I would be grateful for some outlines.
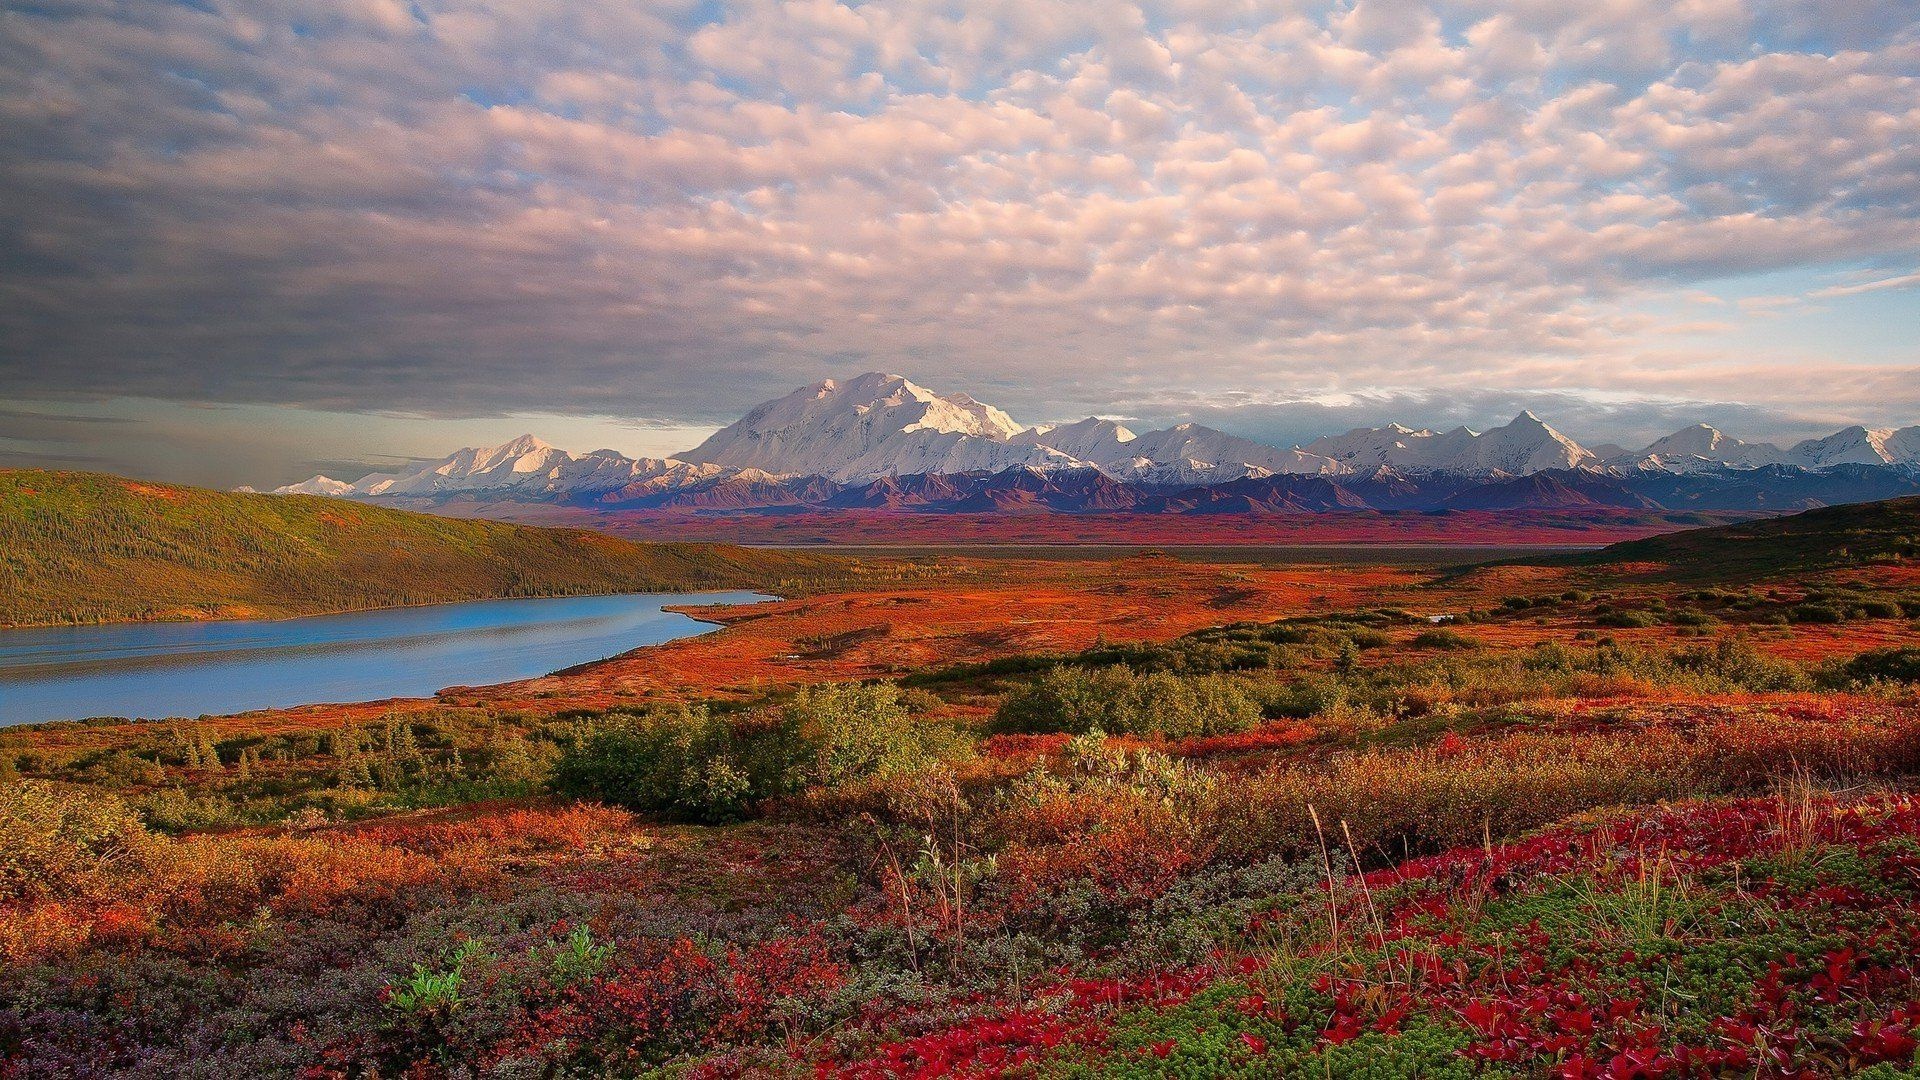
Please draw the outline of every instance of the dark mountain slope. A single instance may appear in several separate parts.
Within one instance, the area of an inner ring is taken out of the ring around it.
[[[1684,509],[1785,512],[1839,504],[1891,499],[1920,494],[1920,474],[1909,468],[1862,465],[1841,465],[1814,472],[1780,464],[1751,469],[1719,469],[1679,475],[1648,469],[1624,475],[1623,482],[1631,490],[1668,509]]]
[[[1920,558],[1920,496],[1815,509],[1798,514],[1739,524],[1691,530],[1612,545],[1596,552],[1533,561],[1609,569],[1654,564],[1661,567],[1660,575],[1682,580],[1746,580],[1800,574],[1886,560]]]
[[[1446,498],[1441,505],[1450,509],[1506,510],[1518,509],[1574,509],[1597,508],[1658,509],[1659,503],[1629,490],[1619,479],[1599,473],[1568,470],[1541,472],[1475,486]]]

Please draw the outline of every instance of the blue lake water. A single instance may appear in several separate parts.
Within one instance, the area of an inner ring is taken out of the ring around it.
[[[0,725],[109,716],[152,718],[219,714],[303,704],[430,696],[448,686],[489,684],[528,678],[716,628],[662,608],[669,605],[753,603],[769,598],[749,591],[493,600],[291,619],[128,624],[0,630]]]

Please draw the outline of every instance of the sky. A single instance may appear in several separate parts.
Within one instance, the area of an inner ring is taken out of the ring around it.
[[[1599,0],[1275,2],[480,0],[12,0],[0,6],[0,465],[87,468],[221,486],[363,472],[531,431],[561,446],[658,455],[689,447],[754,404],[817,379],[883,369],[997,404],[1027,423],[1105,414],[1142,425],[1193,419],[1282,445],[1365,424],[1493,425],[1528,407],[1582,441],[1636,444],[1702,419],[1751,440],[1920,423],[1920,9],[1905,0]]]

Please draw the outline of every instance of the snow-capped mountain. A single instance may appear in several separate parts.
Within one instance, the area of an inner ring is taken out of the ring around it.
[[[1871,430],[1856,424],[1824,438],[1802,441],[1786,453],[1788,462],[1807,468],[1824,468],[1844,464],[1860,464],[1875,465],[1920,463],[1920,426],[1897,429]]]
[[[1018,427],[1007,414],[965,395],[941,396],[900,376],[874,373],[843,383],[827,380],[761,406],[682,457],[686,460],[732,467],[755,467],[778,475],[820,475],[841,483],[887,476],[1092,467],[1117,478],[1146,483],[1194,483],[1204,477],[1222,481],[1253,475],[1338,472],[1333,462],[1294,450],[1283,450],[1193,424],[1138,435],[1111,421],[1093,418],[1049,429]]]
[[[435,502],[452,500],[558,502],[596,506],[676,506],[827,505],[850,489],[868,490],[861,498],[919,505],[952,486],[954,497],[988,504],[1079,501],[1092,508],[1133,500],[1115,495],[1113,485],[1150,493],[1268,481],[1286,496],[1246,495],[1249,505],[1306,505],[1327,495],[1302,496],[1299,484],[1317,478],[1336,482],[1339,500],[1392,508],[1404,500],[1431,501],[1435,492],[1546,475],[1540,483],[1506,492],[1505,499],[1568,501],[1574,491],[1595,505],[1621,505],[1621,494],[1594,494],[1592,477],[1700,478],[1710,486],[1781,486],[1777,475],[1920,466],[1920,427],[1878,430],[1854,427],[1786,449],[1738,440],[1704,424],[1688,427],[1633,453],[1610,445],[1591,452],[1529,412],[1489,431],[1416,429],[1396,424],[1352,431],[1284,449],[1195,424],[1137,433],[1111,420],[1094,417],[1063,425],[1023,427],[1005,412],[965,394],[940,395],[896,374],[870,373],[844,382],[825,380],[759,406],[684,455],[632,459],[609,449],[576,455],[527,435],[496,447],[478,447],[349,483],[320,475],[276,493]],[[884,482],[907,477],[1001,476],[1016,473],[1029,477],[988,497],[969,485],[917,484],[896,491]],[[1058,492],[1031,477],[1079,475]],[[1866,491],[1872,483],[1849,475],[1829,483]],[[1237,506],[1228,500],[1187,500],[1180,505]]]
[[[1890,466],[1920,464],[1920,427],[1875,430],[1855,425],[1823,438],[1805,440],[1786,450],[1769,443],[1749,443],[1733,438],[1708,425],[1698,424],[1657,440],[1640,452],[1608,456],[1605,465],[1683,473],[1717,469],[1755,469],[1772,465],[1787,465],[1803,469],[1822,470],[1844,465]]]
[[[1283,450],[1196,424],[1183,424],[1164,430],[1145,433],[1128,445],[1132,463],[1144,457],[1156,467],[1179,466],[1205,466],[1224,471],[1217,474],[1224,480],[1259,474],[1294,474],[1317,475],[1344,471],[1339,465],[1328,458],[1293,448]]]
[[[1022,434],[1043,445],[1050,447],[1078,460],[1094,462],[1118,462],[1140,456],[1132,446],[1138,437],[1133,431],[1113,421],[1095,417],[1090,417],[1078,422],[1046,428],[1033,428]]]
[[[323,475],[316,475],[308,480],[274,489],[272,494],[316,495],[334,497],[350,497],[356,493],[354,484],[332,479]],[[256,493],[255,489],[244,486],[236,490],[244,493]]]
[[[1527,410],[1506,425],[1481,433],[1462,427],[1439,433],[1392,424],[1379,429],[1356,429],[1342,435],[1319,438],[1301,448],[1305,453],[1330,459],[1347,473],[1371,473],[1383,468],[1410,475],[1425,473],[1455,473],[1467,475],[1524,475],[1545,470],[1578,468],[1596,462],[1594,455]]]
[[[1005,413],[963,394],[941,396],[900,376],[873,372],[843,383],[825,380],[758,407],[681,457],[685,461],[731,468],[756,468],[778,475],[820,475],[841,482],[884,476],[1078,466],[1079,460],[1032,439],[1014,439],[1024,431]]]
[[[1655,441],[1639,453],[1621,455],[1608,463],[1629,467],[1687,473],[1713,468],[1753,468],[1786,462],[1788,455],[1772,444],[1742,442],[1702,422]]]
[[[623,489],[639,491],[664,490],[712,480],[734,471],[672,459],[628,458],[608,449],[575,456],[527,434],[495,448],[464,448],[438,461],[423,462],[397,472],[372,474],[350,484],[321,476],[275,490],[275,494],[308,494],[368,498],[427,498],[457,496],[513,497],[533,501],[565,499]]]

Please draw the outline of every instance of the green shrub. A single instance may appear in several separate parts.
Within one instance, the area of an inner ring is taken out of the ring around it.
[[[87,763],[78,770],[77,775],[84,782],[112,789],[126,789],[158,784],[166,778],[165,769],[154,761],[122,750],[112,750]]]
[[[1451,629],[1442,627],[1424,631],[1414,637],[1411,644],[1414,648],[1451,650],[1480,648],[1482,644],[1479,640]]]
[[[1595,620],[1598,625],[1611,628],[1646,628],[1660,625],[1660,618],[1648,612],[1636,610],[1614,610],[1600,613]]]
[[[784,709],[734,718],[716,715],[703,707],[676,707],[616,721],[595,729],[562,753],[554,768],[550,787],[565,796],[606,802],[673,819],[714,822],[738,819],[756,802],[814,785],[832,785],[915,770],[955,751],[957,740],[952,730],[914,718],[893,684],[831,685],[802,690]]]
[[[1856,655],[1841,666],[1841,672],[1847,681],[1856,683],[1874,681],[1913,683],[1920,682],[1920,648],[1906,647],[1872,650]]]
[[[561,754],[549,783],[557,793],[574,798],[596,800],[679,820],[722,821],[739,817],[751,801],[796,789],[803,774],[808,750],[794,725],[780,717],[737,722],[711,714],[705,707],[675,707],[599,728]]]
[[[1802,603],[1788,609],[1786,615],[1791,622],[1817,624],[1838,624],[1846,621],[1848,617],[1847,611],[1839,606],[1827,603]]]
[[[1677,650],[1669,655],[1669,663],[1678,671],[1706,677],[1709,686],[1716,682],[1728,688],[1752,692],[1805,690],[1811,687],[1811,681],[1805,668],[1790,661],[1776,659],[1761,652],[1745,638],[1726,638],[1709,647],[1694,647]]]
[[[1126,667],[1095,669],[1063,667],[1047,671],[1037,680],[1007,696],[996,713],[995,726],[1001,731],[1029,733],[1063,732],[1077,734],[1100,731],[1112,734],[1158,734],[1170,737],[1224,734],[1251,730],[1261,719],[1260,704],[1243,682],[1223,675],[1181,676],[1165,672],[1138,674]]]
[[[41,781],[21,781],[0,786],[0,902],[93,894],[106,888],[110,871],[134,872],[152,850],[154,839],[127,805],[109,794],[63,790]]]
[[[951,729],[915,718],[911,700],[892,684],[845,684],[804,688],[783,711],[785,722],[795,730],[810,756],[802,780],[807,783],[831,785],[872,777],[885,777],[918,769],[958,750],[959,740]]]

